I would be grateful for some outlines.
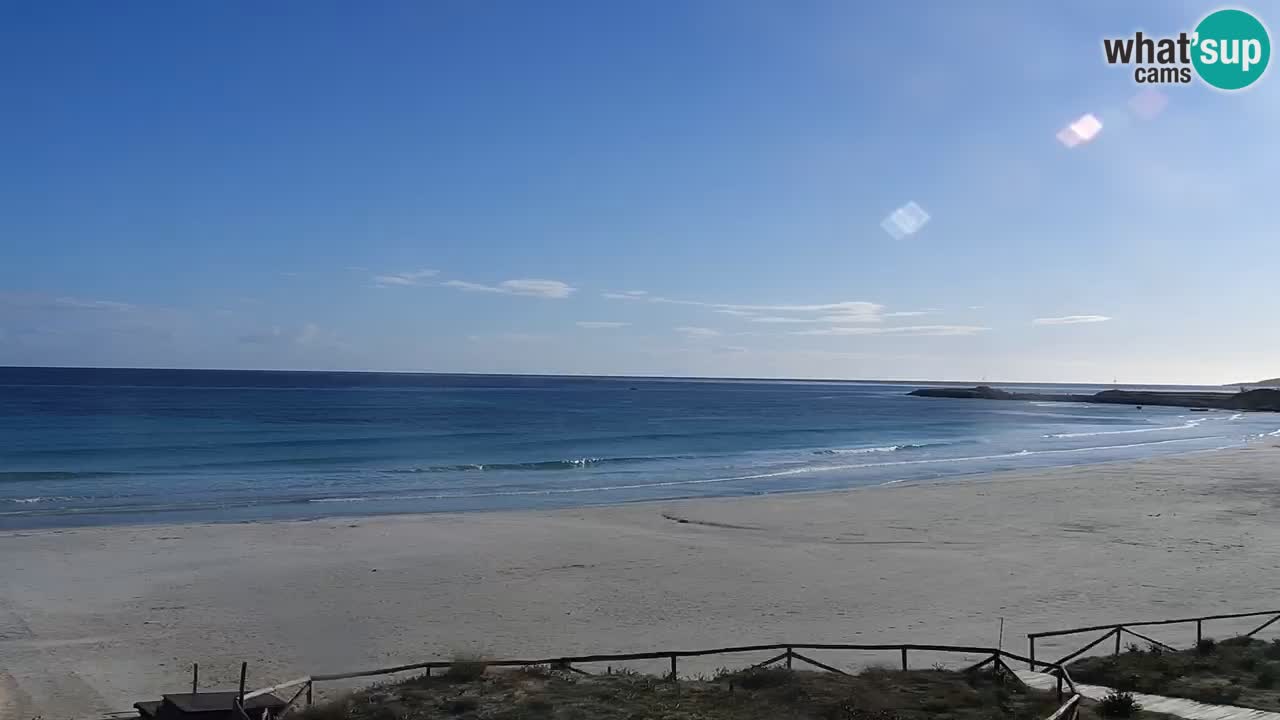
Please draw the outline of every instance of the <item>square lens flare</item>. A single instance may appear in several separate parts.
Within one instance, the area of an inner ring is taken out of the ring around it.
[[[1057,133],[1057,138],[1066,148],[1072,148],[1090,141],[1099,134],[1103,126],[1101,121],[1092,114],[1085,114]]]
[[[915,234],[929,221],[930,215],[921,207],[913,201],[898,208],[882,221],[881,226],[886,232],[896,240],[900,240]]]

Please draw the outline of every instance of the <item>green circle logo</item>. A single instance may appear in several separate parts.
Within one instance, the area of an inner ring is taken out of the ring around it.
[[[1243,89],[1258,80],[1266,70],[1270,54],[1270,40],[1266,29],[1261,22],[1250,13],[1235,9],[1222,9],[1207,15],[1196,27],[1192,62],[1199,76],[1208,84],[1216,88],[1229,91]]]

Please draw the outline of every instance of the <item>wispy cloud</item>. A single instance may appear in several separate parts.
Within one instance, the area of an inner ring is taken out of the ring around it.
[[[608,292],[602,293],[602,297],[609,299],[638,300],[652,300],[649,296],[649,292],[642,290],[633,290],[621,292]]]
[[[896,310],[889,314],[880,303],[861,300],[843,300],[839,302],[815,302],[808,304],[757,304],[753,302],[710,302],[698,300],[683,300],[649,294],[643,291],[606,292],[602,295],[609,300],[627,300],[666,305],[679,305],[689,307],[704,307],[714,313],[741,318],[751,323],[774,324],[804,324],[845,325],[878,324],[889,318],[913,318],[917,316],[935,314],[938,310]],[[905,329],[893,332],[905,333]],[[867,333],[843,333],[848,334],[871,334]]]
[[[16,310],[39,311],[84,311],[125,313],[139,310],[138,306],[128,303],[110,300],[96,299],[87,299],[69,296],[61,296],[51,297],[46,295],[28,294],[0,293],[0,308],[8,308]]]
[[[1064,325],[1105,322],[1112,319],[1111,317],[1099,315],[1072,315],[1068,316],[1041,318],[1037,318],[1032,321],[1032,325]]]
[[[719,331],[711,328],[692,326],[681,326],[674,328],[674,331],[690,338],[704,338],[717,337],[723,334]]]
[[[401,273],[378,275],[374,277],[374,283],[380,287],[401,286],[411,286],[423,284],[424,281],[433,277],[439,274],[437,270],[424,269],[415,271]]]
[[[586,329],[609,329],[625,327],[630,323],[611,321],[577,321],[575,324],[579,327]]]
[[[775,322],[812,321],[818,319],[800,320],[779,319],[789,314],[801,315],[811,313],[829,313],[829,318],[839,316],[836,320],[828,319],[823,322],[878,322],[884,315],[884,305],[866,301],[846,301],[811,304],[771,304],[721,303],[680,299],[651,295],[642,291],[630,291],[625,293],[609,292],[602,295],[607,299],[639,301],[651,303],[706,308],[718,313],[747,318],[762,322]]]
[[[121,302],[105,300],[89,300],[63,296],[53,299],[48,306],[53,309],[96,310],[100,311],[127,312],[137,309],[135,305]]]
[[[960,325],[923,325],[919,326],[881,327],[860,327],[838,326],[793,332],[797,335],[834,336],[897,335],[902,336],[968,336],[987,331],[991,328],[978,326]]]
[[[488,285],[479,283],[457,280],[446,281],[441,285],[466,291],[497,293],[503,294],[558,299],[568,298],[577,289],[559,280],[537,279],[515,279],[503,281],[495,285]]]

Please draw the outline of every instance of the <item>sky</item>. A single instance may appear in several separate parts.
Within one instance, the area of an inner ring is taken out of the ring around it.
[[[1280,81],[1274,68],[1245,92],[1223,93],[1198,83],[1143,89],[1127,69],[1104,64],[1102,38],[1190,30],[1217,2],[759,2],[755,0],[335,2],[284,0],[272,3],[8,3],[0,5],[0,365],[38,365],[1215,384],[1280,376],[1276,169],[1280,155]],[[1103,126],[1091,140],[1068,147],[1060,133],[1089,113]],[[1258,17],[1280,26],[1280,8],[1259,4]],[[898,210],[914,222],[889,232]]]

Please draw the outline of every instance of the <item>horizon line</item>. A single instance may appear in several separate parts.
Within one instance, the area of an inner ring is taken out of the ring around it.
[[[122,366],[36,365],[0,365],[0,370],[105,370],[195,372],[233,372],[317,374],[459,376],[480,377],[577,378],[584,379],[655,380],[766,382],[857,383],[900,384],[951,384],[971,386],[1005,384],[1038,385],[1054,385],[1172,387],[1225,387],[1254,385],[1256,382],[1237,382],[1217,384],[1190,383],[1126,382],[1003,381],[979,380],[943,380],[876,378],[820,378],[675,375],[626,375],[575,373],[544,373],[407,370],[342,370],[255,368],[197,368]]]

